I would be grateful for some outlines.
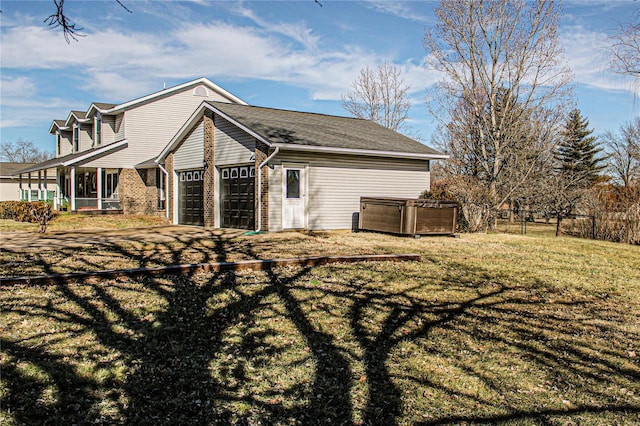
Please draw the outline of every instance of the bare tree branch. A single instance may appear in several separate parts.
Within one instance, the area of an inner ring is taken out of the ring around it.
[[[61,28],[63,32],[66,42],[70,43],[71,39],[78,42],[78,37],[84,37],[84,35],[80,33],[83,29],[82,27],[77,27],[75,23],[72,23],[66,15],[64,9],[64,4],[65,0],[53,0],[56,7],[56,12],[47,17],[44,21],[50,27],[54,29]]]
[[[611,44],[610,59],[610,66],[612,71],[619,74],[640,77],[640,23],[629,22],[620,24],[618,33],[610,37]],[[637,18],[639,14],[635,13],[633,17]]]
[[[83,37],[86,35],[81,33],[84,29],[71,21],[64,9],[65,0],[53,0],[56,8],[56,12],[48,16],[43,22],[47,23],[48,26],[53,29],[62,28],[64,37],[67,43],[71,43],[71,40],[78,41],[78,37]],[[134,13],[120,0],[115,0],[123,9],[130,13]]]
[[[356,117],[370,120],[396,131],[402,130],[408,118],[410,103],[408,96],[409,87],[401,77],[401,69],[395,65],[385,62],[375,69],[368,67],[361,69],[359,76],[352,84],[353,90],[342,96],[342,107]]]

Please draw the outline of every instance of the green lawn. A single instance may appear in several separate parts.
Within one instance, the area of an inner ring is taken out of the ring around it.
[[[542,231],[527,235],[485,234],[413,239],[366,233],[269,234],[229,239],[182,241],[151,246],[115,246],[91,253],[86,259],[72,251],[26,254],[30,267],[20,266],[20,253],[12,253],[13,263],[4,258],[2,274],[56,272],[167,263],[173,260],[227,260],[300,256],[304,254],[421,253],[422,262],[342,264],[309,268],[282,268],[267,272],[199,273],[190,276],[135,279],[101,280],[42,286],[0,287],[1,397],[0,421],[9,424],[350,424],[411,425],[468,424],[583,425],[640,424],[640,247],[570,238],[554,238]]]

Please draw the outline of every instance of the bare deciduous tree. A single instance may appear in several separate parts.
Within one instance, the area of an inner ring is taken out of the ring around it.
[[[640,23],[629,22],[620,24],[619,28],[619,32],[610,37],[611,46],[610,47],[610,60],[611,70],[616,73],[631,76],[640,77]],[[638,18],[637,12],[633,18]]]
[[[467,164],[464,174],[474,176],[480,186],[487,188],[489,202],[495,211],[532,177],[542,157],[547,157],[564,107],[570,103],[572,74],[565,64],[557,33],[560,14],[558,6],[552,1],[501,0],[489,1],[459,0],[443,0],[435,11],[438,21],[435,27],[425,34],[423,43],[428,55],[428,67],[445,75],[433,89],[430,110],[448,131],[446,140],[454,157],[464,158]]]
[[[361,69],[359,77],[352,83],[353,90],[342,96],[342,107],[356,117],[370,120],[396,131],[403,130],[404,125],[408,118],[410,103],[408,96],[409,87],[401,77],[401,69],[395,65],[385,62],[375,69],[368,67]]]
[[[606,132],[603,136],[603,140],[609,154],[609,172],[616,183],[626,188],[640,184],[640,116],[633,121],[622,125],[618,133],[614,133],[610,131]]]
[[[14,142],[4,142],[0,143],[0,157],[3,161],[19,163],[35,163],[45,161],[54,157],[54,155],[50,152],[41,150],[36,147],[35,146],[32,141],[28,141],[23,139],[19,139]]]

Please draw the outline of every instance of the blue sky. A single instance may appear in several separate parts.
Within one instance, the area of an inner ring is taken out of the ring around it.
[[[341,106],[340,95],[347,92],[363,66],[376,66],[386,60],[401,67],[405,81],[411,86],[410,127],[428,143],[436,123],[425,107],[426,90],[441,77],[425,68],[424,32],[434,24],[434,1],[343,1],[321,0],[322,8],[311,0],[287,1],[194,1],[122,0],[134,12],[130,15],[113,0],[66,0],[66,11],[87,36],[67,44],[60,31],[49,30],[42,21],[55,10],[52,1],[2,0],[0,51],[0,136],[2,141],[31,140],[42,149],[54,151],[53,137],[47,133],[52,119],[65,119],[71,109],[87,110],[92,101],[120,103],[196,78],[206,77],[247,102],[256,105],[348,116]],[[575,101],[597,134],[616,129],[640,112],[634,82],[608,72],[605,48],[608,36],[640,8],[633,0],[575,0],[564,2],[560,36],[567,60],[575,75]]]

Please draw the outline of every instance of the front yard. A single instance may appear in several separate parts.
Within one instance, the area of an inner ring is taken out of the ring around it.
[[[52,285],[0,287],[1,379],[2,410],[0,420],[8,424],[382,424],[640,424],[640,247],[535,234],[526,236],[501,234],[411,239],[376,234],[339,232],[308,235],[293,233],[246,236],[215,235],[157,243],[111,243],[90,247],[0,253],[4,276],[194,262],[342,254],[420,253],[421,262],[340,264],[320,267],[283,268],[262,272],[197,273],[193,275],[135,279],[97,280]]]

